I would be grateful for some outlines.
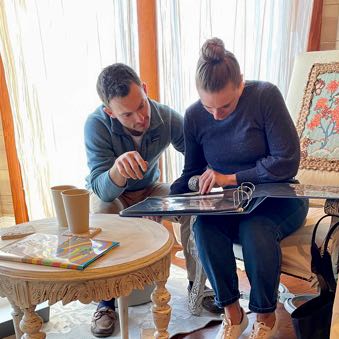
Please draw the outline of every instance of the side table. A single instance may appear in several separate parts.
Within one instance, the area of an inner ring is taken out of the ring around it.
[[[94,237],[98,239],[120,241],[120,246],[113,249],[81,271],[0,260],[0,296],[7,297],[13,308],[13,317],[17,338],[32,339],[41,339],[46,337],[45,333],[41,331],[42,321],[35,311],[35,306],[45,301],[52,305],[60,300],[65,304],[77,300],[85,304],[96,301],[118,298],[121,338],[128,339],[128,325],[127,296],[135,289],[143,289],[145,285],[155,283],[156,287],[152,294],[152,309],[155,326],[155,337],[163,339],[170,337],[167,331],[171,313],[171,309],[169,305],[170,295],[165,286],[169,273],[171,258],[171,251],[174,241],[172,235],[161,225],[148,219],[132,218],[122,218],[117,215],[103,214],[90,215],[90,226],[103,228],[101,232]],[[58,228],[55,219],[45,219],[26,223],[33,226],[36,232],[54,234],[60,234],[65,230]],[[1,240],[0,248],[16,240]]]

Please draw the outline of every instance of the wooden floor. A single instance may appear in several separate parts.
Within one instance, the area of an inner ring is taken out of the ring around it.
[[[291,319],[289,313],[285,310],[283,305],[279,303],[277,310],[277,315],[279,323],[279,328],[276,339],[295,339],[296,337],[293,330]],[[290,292],[295,294],[308,293],[316,293],[315,289],[311,289],[308,283],[299,279],[283,275],[281,277],[281,282],[288,288]],[[212,323],[205,328],[185,335],[175,335],[172,339],[210,339],[215,337],[221,323]],[[240,289],[246,292],[249,292],[249,284],[245,272],[238,271]],[[172,264],[185,268],[185,261],[176,257],[175,254],[180,249],[179,245],[175,245],[172,254]],[[255,314],[248,314],[250,324],[244,333],[241,338],[248,338],[250,331],[255,320]]]

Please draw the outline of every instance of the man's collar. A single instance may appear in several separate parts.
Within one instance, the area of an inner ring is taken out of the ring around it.
[[[164,124],[164,122],[162,118],[158,109],[154,103],[153,100],[149,99],[148,99],[151,109],[151,120],[149,130],[153,130]]]

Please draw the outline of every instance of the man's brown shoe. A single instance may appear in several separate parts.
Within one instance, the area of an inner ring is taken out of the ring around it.
[[[115,311],[109,307],[105,306],[98,309],[97,310],[94,314],[92,318],[91,327],[91,331],[94,336],[99,337],[106,337],[111,336],[113,332],[115,327],[115,323],[117,319],[117,315]]]

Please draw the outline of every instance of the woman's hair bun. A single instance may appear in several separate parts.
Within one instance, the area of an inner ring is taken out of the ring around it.
[[[203,45],[201,49],[201,57],[207,62],[217,63],[223,60],[225,56],[225,48],[224,44],[222,40],[218,38],[211,38],[206,41]]]
[[[237,87],[239,87],[242,81],[239,64],[233,53],[225,49],[225,45],[221,39],[214,37],[206,41],[201,48],[200,55],[197,65],[196,72],[196,87],[212,93],[219,91],[225,87],[230,82]]]

